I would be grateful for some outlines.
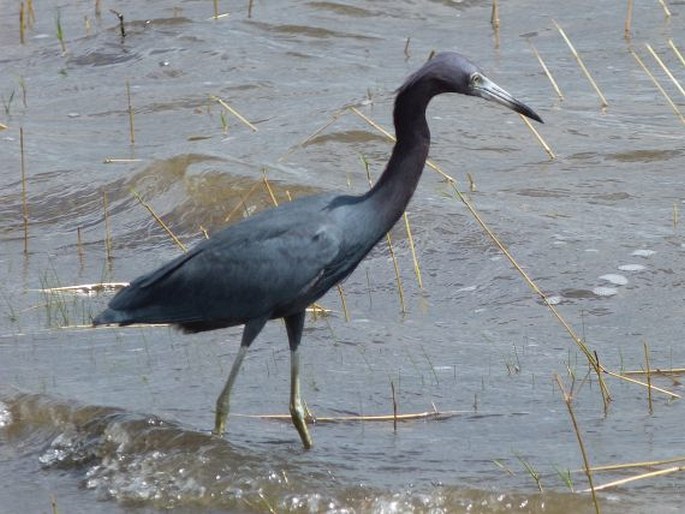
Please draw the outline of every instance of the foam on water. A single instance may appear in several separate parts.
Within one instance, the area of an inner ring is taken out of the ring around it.
[[[606,274],[599,277],[600,280],[604,280],[609,282],[615,285],[625,285],[628,283],[628,279],[624,276],[619,274]]]
[[[626,264],[618,266],[618,269],[622,271],[642,271],[646,269],[647,268],[643,265],[639,264]]]
[[[645,257],[649,257],[655,254],[656,252],[657,251],[646,249],[640,249],[632,252],[631,255],[634,256]]]
[[[600,297],[608,297],[616,295],[618,292],[617,288],[598,286],[600,287],[597,287],[593,288],[592,292],[596,295]]]

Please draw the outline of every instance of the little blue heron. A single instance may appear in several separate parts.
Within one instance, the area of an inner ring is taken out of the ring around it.
[[[359,263],[400,218],[416,188],[429,151],[430,135],[425,115],[428,103],[436,95],[450,92],[479,97],[498,103],[539,122],[541,118],[531,109],[488,79],[477,65],[458,53],[445,52],[436,55],[407,79],[397,92],[394,109],[394,122],[397,139],[385,170],[372,189],[361,195],[323,194],[301,198],[275,208],[266,210],[226,228],[160,268],[137,278],[112,298],[107,309],[94,319],[94,324],[171,324],[186,332],[193,333],[244,324],[241,345],[216,405],[214,435],[223,436],[229,409],[230,393],[249,346],[270,319],[284,318],[291,356],[290,414],[305,448],[312,448],[312,439],[306,424],[299,379],[299,348],[307,307],[352,273]]]

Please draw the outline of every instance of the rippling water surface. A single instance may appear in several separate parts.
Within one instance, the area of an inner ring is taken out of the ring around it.
[[[536,127],[557,155],[552,161],[516,115],[477,100],[445,95],[431,103],[432,158],[456,179],[484,220],[609,371],[644,370],[646,346],[652,369],[685,366],[683,260],[684,126],[629,51],[635,50],[683,112],[685,101],[644,46],[648,42],[683,84],[685,69],[668,42],[684,51],[683,2],[672,2],[670,19],[657,2],[635,2],[631,41],[624,39],[624,6],[606,2],[501,2],[499,35],[491,29],[489,2],[413,1],[256,1],[250,19],[246,2],[218,2],[231,15],[212,21],[212,2],[103,2],[102,14],[96,17],[93,2],[34,3],[35,19],[20,45],[18,7],[5,7],[0,14],[0,124],[0,269],[0,512],[299,512],[594,512],[576,436],[555,375],[573,392],[573,407],[590,463],[595,466],[683,457],[683,402],[654,391],[651,414],[646,388],[605,375],[613,400],[605,412],[598,382],[571,337],[505,258],[441,177],[427,169],[408,211],[424,288],[415,279],[409,242],[403,225],[392,231],[404,294],[403,308],[388,248],[380,245],[343,286],[350,319],[346,320],[336,290],[320,301],[332,313],[309,321],[303,339],[303,394],[314,414],[322,418],[393,413],[392,387],[401,414],[452,410],[453,415],[399,422],[336,421],[313,426],[314,450],[304,451],[290,423],[262,417],[287,412],[289,359],[282,322],[270,322],[253,346],[236,386],[226,438],[211,437],[214,403],[238,346],[240,327],[187,337],[165,328],[90,329],[90,321],[112,295],[111,291],[46,293],[48,287],[126,281],[169,260],[180,251],[145,207],[152,209],[186,245],[230,222],[279,202],[320,191],[364,191],[368,186],[366,163],[373,178],[381,173],[391,145],[347,107],[353,106],[385,127],[391,123],[393,90],[435,50],[456,49],[477,60],[494,80],[534,108],[546,122]],[[603,512],[679,512],[683,503],[683,473],[674,472],[598,492]],[[609,102],[605,110],[551,20],[563,25]],[[24,254],[20,127],[23,131],[29,240]],[[649,470],[636,467],[624,472],[595,472],[595,486]],[[536,59],[531,42],[541,54],[565,97],[559,100]],[[222,98],[255,125],[255,132],[223,109],[213,97]],[[653,376],[653,383],[680,395],[680,380]],[[130,143],[127,84],[134,114],[135,143]],[[122,40],[112,6],[124,15],[127,36]],[[56,36],[57,19],[64,35],[65,54]]]

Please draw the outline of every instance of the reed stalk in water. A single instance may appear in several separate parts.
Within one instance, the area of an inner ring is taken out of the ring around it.
[[[29,218],[29,214],[27,196],[25,155],[24,134],[23,127],[20,127],[20,151],[21,173],[22,195],[22,210],[24,234],[24,254],[28,256],[28,238]]]

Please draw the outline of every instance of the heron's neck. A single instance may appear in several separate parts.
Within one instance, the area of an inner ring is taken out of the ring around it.
[[[388,163],[383,173],[371,190],[366,195],[366,200],[374,204],[374,210],[382,220],[385,232],[391,228],[403,213],[416,188],[427,158],[430,142],[430,134],[425,115],[427,105],[432,95],[421,95],[411,88],[401,92],[396,99],[394,111],[394,122],[397,140]]]

